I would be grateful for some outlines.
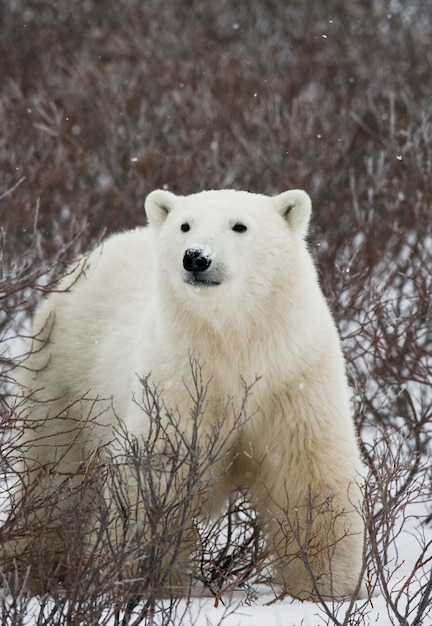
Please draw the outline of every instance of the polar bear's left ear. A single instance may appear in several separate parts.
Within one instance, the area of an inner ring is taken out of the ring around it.
[[[145,201],[145,209],[148,221],[152,226],[159,227],[163,224],[168,215],[173,208],[176,197],[174,193],[164,190],[160,189],[150,192]]]
[[[293,230],[297,232],[303,238],[307,235],[308,227],[311,214],[311,200],[309,196],[305,191],[296,189],[284,192],[278,195],[273,198],[277,210],[284,219],[286,220]]]

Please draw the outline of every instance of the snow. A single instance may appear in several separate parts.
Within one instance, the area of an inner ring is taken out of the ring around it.
[[[188,245],[186,249],[191,252],[203,258],[207,259],[211,261],[215,259],[215,254],[211,247],[205,244],[197,243],[193,243]]]
[[[327,609],[338,621],[330,620],[324,607],[316,603],[299,601],[288,598],[276,602],[270,588],[258,587],[254,604],[249,604],[244,592],[234,591],[231,595],[225,594],[217,604],[214,597],[196,597],[180,600],[175,608],[175,617],[173,623],[183,626],[261,626],[265,624],[273,626],[322,626],[335,623],[339,624],[393,626],[399,622],[395,618],[386,599],[378,591],[370,599],[356,601],[353,606],[348,602],[327,605]],[[431,578],[430,561],[432,557],[432,529],[423,525],[421,521],[428,512],[426,500],[411,504],[401,517],[399,527],[395,531],[396,539],[392,545],[388,571],[392,602],[396,602],[398,611],[404,616],[409,602],[413,603],[410,614],[415,615],[415,608],[421,598],[415,596],[421,585]],[[31,626],[36,623],[39,607],[38,599],[32,599],[27,606],[27,618],[24,625]],[[425,626],[432,626],[432,606],[423,615],[431,621],[418,622]],[[424,566],[417,570],[416,563],[425,546],[429,546],[423,556]],[[407,626],[412,623],[407,615]],[[153,624],[158,625],[156,616]],[[113,620],[106,623],[115,625]],[[417,574],[411,579],[414,570]]]

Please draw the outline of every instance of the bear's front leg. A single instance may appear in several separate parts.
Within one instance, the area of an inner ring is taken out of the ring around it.
[[[197,468],[194,454],[188,437],[170,424],[160,422],[153,424],[146,437],[137,438],[126,430],[124,424],[119,426],[116,440],[106,449],[106,480],[92,537],[92,552],[98,557],[98,569],[108,578],[113,576],[109,569],[115,564],[115,576],[120,590],[136,597],[154,595],[159,597],[176,596],[185,592],[190,585],[191,565],[190,554],[196,548],[197,536],[193,521],[201,504],[204,482]]]
[[[261,468],[259,479],[252,487],[252,497],[265,526],[270,551],[275,555],[274,566],[276,581],[283,585],[283,591],[296,598],[306,600],[344,600],[359,592],[364,542],[364,524],[361,512],[361,491],[356,481],[339,481],[334,487],[322,482],[312,482],[306,474],[300,483],[298,475],[294,481],[279,479],[281,472],[273,467],[268,469],[265,462]]]

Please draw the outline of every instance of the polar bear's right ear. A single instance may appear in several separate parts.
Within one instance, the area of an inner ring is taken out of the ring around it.
[[[311,200],[308,194],[302,190],[295,189],[281,193],[273,198],[278,212],[286,220],[293,230],[300,234],[303,239],[307,234],[311,213]]]
[[[168,215],[173,208],[176,197],[174,193],[164,190],[159,189],[151,192],[147,197],[145,201],[145,209],[148,221],[152,226],[159,227],[163,224]]]

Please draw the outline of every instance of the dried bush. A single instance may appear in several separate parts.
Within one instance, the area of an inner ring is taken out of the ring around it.
[[[2,546],[16,544],[15,551],[0,549],[2,585],[13,598],[20,597],[30,575],[37,586],[30,588],[42,596],[37,619],[44,619],[48,610],[50,623],[75,623],[77,615],[86,615],[87,623],[104,623],[112,619],[128,624],[160,618],[162,623],[170,623],[180,598],[191,591],[182,569],[188,569],[187,555],[200,543],[199,533],[194,522],[203,514],[198,503],[209,499],[209,478],[221,462],[228,458],[247,418],[245,411],[249,390],[245,386],[245,395],[238,414],[233,415],[230,401],[210,432],[201,428],[202,417],[206,410],[206,387],[199,364],[191,360],[194,388],[189,390],[194,402],[188,422],[192,427],[188,433],[182,430],[180,416],[167,410],[161,397],[148,378],[142,380],[142,395],[139,405],[150,424],[149,435],[140,441],[130,435],[119,420],[117,431],[108,451],[96,451],[75,470],[66,471],[58,450],[53,449],[53,464],[37,468],[37,480],[31,475],[35,470],[27,461],[14,473],[13,460],[27,456],[19,437],[10,438],[9,463],[3,478],[19,480],[19,492],[10,485],[7,516],[2,529]],[[4,615],[15,616],[24,602],[2,598]],[[222,427],[228,413],[232,429],[223,434]],[[184,579],[180,588],[173,586],[180,575]],[[200,549],[198,559],[206,559],[205,551]],[[164,443],[164,453],[159,452],[161,439]],[[194,573],[193,566],[189,571],[192,585]],[[61,542],[61,559],[56,551]],[[43,492],[38,488],[41,481],[45,486]],[[162,598],[172,598],[168,603]]]

